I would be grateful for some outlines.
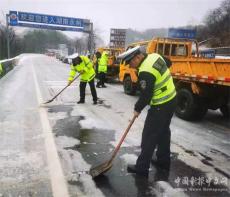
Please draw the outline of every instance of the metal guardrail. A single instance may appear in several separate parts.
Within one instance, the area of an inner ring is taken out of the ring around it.
[[[14,68],[17,62],[17,58],[11,58],[13,59],[1,60],[0,61],[0,78],[2,78],[4,76],[10,71]]]

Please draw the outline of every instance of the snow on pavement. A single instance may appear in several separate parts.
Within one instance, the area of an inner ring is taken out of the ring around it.
[[[96,89],[101,102],[97,105],[92,105],[91,95],[88,85],[86,89],[86,103],[83,105],[76,105],[76,93],[78,96],[77,88],[73,95],[73,87],[69,92],[71,92],[71,96],[66,94],[61,96],[62,98],[56,103],[63,105],[75,103],[72,111],[70,115],[73,117],[80,116],[85,118],[79,121],[81,128],[86,129],[95,129],[111,130],[115,131],[115,140],[107,143],[112,144],[115,148],[133,115],[133,108],[138,96],[129,96],[124,94],[123,89],[121,85],[111,84],[113,85],[108,84],[106,89]],[[174,117],[171,125],[172,131],[172,151],[179,154],[178,158],[191,167],[198,168],[208,175],[214,173],[219,175],[212,167],[205,165],[201,161],[203,158],[196,152],[200,147],[202,151],[207,151],[210,147],[208,144],[209,139],[212,135],[207,132],[204,132],[203,136],[197,135],[201,131],[208,128],[202,128],[202,124],[186,122],[175,117]],[[146,107],[138,118],[134,123],[122,145],[122,147],[138,147],[140,146],[142,130],[144,125],[145,118],[147,113],[148,107]],[[89,169],[90,165],[86,163],[77,150],[71,151],[66,149],[63,154],[65,158],[65,160],[70,162],[68,158],[65,154],[70,155],[78,160],[78,164],[71,165],[72,173],[76,170],[83,171]],[[130,162],[135,160],[135,155],[129,156],[123,155],[125,161]],[[194,156],[190,154],[182,147],[188,148],[195,152]],[[207,141],[199,146],[194,146],[194,143],[198,145],[201,138]],[[57,87],[57,83],[53,82],[53,87]],[[217,143],[216,143],[219,139],[215,137],[215,147]],[[75,85],[78,86],[79,82],[77,81]],[[82,142],[86,144],[88,142]],[[74,98],[70,97],[74,96]],[[196,132],[189,132],[194,131]]]

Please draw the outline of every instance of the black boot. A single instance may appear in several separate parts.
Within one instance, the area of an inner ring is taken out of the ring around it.
[[[151,162],[153,166],[155,166],[156,169],[159,169],[169,171],[170,169],[170,162],[165,162],[167,161],[163,162],[162,162],[152,159]]]
[[[78,104],[82,104],[86,102],[84,100],[80,100],[76,103]]]
[[[148,177],[148,170],[140,170],[136,168],[136,165],[131,165],[130,163],[127,167],[127,171],[130,173],[136,173],[138,175]]]
[[[154,181],[168,181],[170,172],[169,170],[165,170],[163,169],[157,168],[157,170],[154,176]]]

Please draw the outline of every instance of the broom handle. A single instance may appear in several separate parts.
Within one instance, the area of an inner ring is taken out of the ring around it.
[[[76,76],[71,82],[71,83],[64,87],[58,94],[54,96],[51,100],[53,100],[58,96],[69,86],[82,74],[80,74]]]
[[[112,155],[111,158],[108,163],[111,163],[115,157],[120,148],[120,147],[129,131],[136,118],[136,116],[133,116],[133,117],[128,126],[126,130],[123,135],[118,144],[114,150]]]

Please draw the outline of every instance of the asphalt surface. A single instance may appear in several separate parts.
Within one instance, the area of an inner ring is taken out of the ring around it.
[[[86,93],[86,104],[77,106],[78,94],[78,82],[75,83],[49,105],[42,105],[41,103],[51,98],[66,85],[70,65],[62,64],[53,58],[40,55],[26,55],[19,65],[0,80],[0,136],[2,140],[0,147],[0,196],[59,196],[67,188],[69,196],[163,196],[229,196],[230,160],[230,145],[229,141],[230,121],[223,118],[219,111],[209,111],[202,122],[187,122],[174,117],[172,123],[172,165],[169,175],[162,172],[151,166],[149,178],[138,177],[126,172],[127,162],[138,156],[141,136],[146,110],[142,114],[135,123],[113,163],[113,167],[105,174],[93,180],[87,173],[88,169],[109,159],[114,148],[132,116],[133,105],[138,97],[125,96],[121,84],[110,84],[104,89],[97,89],[100,100],[99,105],[93,106],[89,89]],[[67,146],[60,146],[57,140],[64,135],[67,139]],[[44,125],[44,117],[47,117],[49,130]],[[52,138],[55,143],[55,148],[48,148],[52,146]],[[72,143],[68,139],[75,139],[78,143]],[[68,178],[73,175],[78,177],[76,179]],[[50,154],[54,160],[50,162]],[[58,184],[59,179],[64,184]],[[58,158],[54,158],[56,152]]]

